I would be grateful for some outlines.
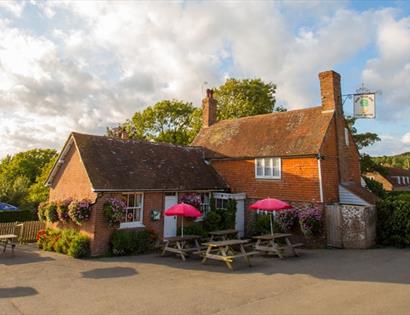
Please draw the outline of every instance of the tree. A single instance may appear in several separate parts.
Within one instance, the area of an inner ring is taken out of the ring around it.
[[[133,117],[115,128],[107,128],[107,135],[112,137],[138,139],[153,141],[169,142],[175,144],[187,145],[191,143],[199,131],[202,125],[202,109],[193,106],[192,104],[176,100],[165,100],[157,103],[153,106],[148,107],[141,112],[136,112]],[[224,84],[215,89],[214,95],[218,102],[218,120],[229,119],[268,113],[275,111],[286,111],[285,107],[279,107],[275,108],[275,96],[276,86],[272,83],[266,83],[259,79],[245,79],[241,80],[233,79],[228,79]]]
[[[115,137],[120,132],[125,131],[130,139],[141,139],[151,141],[174,143],[172,144],[189,145],[198,132],[201,126],[201,112],[199,108],[194,107],[191,103],[175,100],[164,100],[157,103],[153,106],[148,107],[141,112],[136,112],[131,120],[127,121],[118,128],[108,130],[108,134]]]
[[[364,133],[358,133],[356,127],[355,129],[354,125],[357,119],[353,117],[349,116],[345,117],[348,126],[351,131],[354,140],[356,144],[358,149],[360,150],[373,144],[379,141],[381,141],[380,137],[375,133],[368,132]]]
[[[270,82],[266,83],[259,79],[244,79],[240,80],[232,78],[227,80],[223,85],[215,89],[214,95],[218,102],[218,120],[236,118],[269,113],[273,112],[275,105],[275,97],[276,85]],[[282,112],[284,107],[279,107]]]
[[[57,156],[55,156],[51,158],[51,159],[42,169],[41,173],[36,179],[34,183],[29,187],[28,191],[28,195],[27,197],[28,201],[36,205],[40,204],[40,203],[48,200],[49,192],[49,187],[46,186],[45,183],[52,168],[57,158]]]
[[[56,157],[56,151],[51,149],[36,149],[18,153],[13,156],[8,156],[0,161],[0,201],[6,202],[21,207],[35,207],[36,204],[48,198],[48,187],[38,187],[44,184],[40,179],[46,177],[47,171],[51,168],[50,164]],[[37,189],[32,188],[33,184],[38,185]]]

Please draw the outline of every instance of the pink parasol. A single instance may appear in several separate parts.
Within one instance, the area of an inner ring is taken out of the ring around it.
[[[259,210],[270,211],[271,213],[270,220],[271,234],[273,234],[272,215],[273,212],[279,211],[292,208],[289,204],[285,202],[278,199],[272,198],[268,198],[257,201],[249,207],[254,210]]]
[[[192,206],[188,204],[186,204],[182,202],[183,203],[176,204],[172,206],[168,209],[165,211],[165,215],[170,216],[182,216],[181,232],[182,238],[183,236],[183,217],[194,217],[196,218],[201,216],[202,214],[199,210]]]

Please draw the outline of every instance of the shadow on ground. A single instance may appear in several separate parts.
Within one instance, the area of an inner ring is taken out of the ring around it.
[[[10,288],[0,288],[0,299],[3,298],[7,298],[22,297],[34,295],[38,294],[37,290],[31,287],[14,287]]]
[[[18,245],[15,250],[14,255],[12,255],[11,251],[7,251],[4,253],[0,251],[0,264],[9,265],[14,265],[34,263],[45,261],[51,261],[55,260],[51,257],[46,256],[42,256],[34,250],[32,245],[24,245],[20,246]]]
[[[128,277],[133,276],[137,274],[137,272],[135,269],[126,267],[115,267],[111,268],[103,268],[93,269],[88,271],[82,272],[82,278],[99,279],[111,278],[124,277]]]
[[[301,255],[297,257],[289,257],[282,260],[275,257],[256,256],[251,259],[253,267],[248,267],[245,261],[240,259],[234,262],[234,272],[228,270],[224,263],[216,261],[208,261],[204,266],[198,257],[190,257],[185,263],[175,256],[168,256],[162,257],[158,254],[122,257],[101,258],[100,261],[113,262],[128,262],[166,266],[172,269],[193,270],[203,272],[228,273],[235,275],[258,273],[269,275],[277,274],[294,275],[309,275],[316,278],[346,281],[359,281],[410,284],[410,273],[407,265],[410,260],[410,249],[384,248],[382,249],[358,250],[329,249],[315,250],[304,249],[299,251]]]

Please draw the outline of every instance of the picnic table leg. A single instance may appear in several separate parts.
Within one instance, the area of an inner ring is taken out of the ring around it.
[[[162,251],[161,256],[164,256],[169,243],[168,241],[165,241],[165,244]]]
[[[227,257],[226,251],[230,249],[229,248],[227,245],[225,248],[220,248],[220,253],[221,251],[222,256]],[[233,268],[231,262],[227,261],[229,260],[224,260],[228,268],[232,271],[233,271]]]
[[[206,262],[208,257],[206,256],[210,254],[211,250],[212,247],[210,246],[208,246],[207,250],[202,260],[202,264],[206,264],[204,263]]]
[[[286,243],[291,250],[293,255],[294,256],[298,256],[298,254],[297,254],[288,237],[285,238]]]
[[[4,246],[3,253],[5,253],[7,246],[8,240],[7,238],[4,242]]]
[[[274,240],[273,238],[272,240],[272,246],[274,251],[278,256],[281,260],[282,259],[285,257],[282,254],[281,248],[280,250],[278,247],[278,246]]]
[[[250,268],[252,266],[250,260],[250,259],[245,250],[243,246],[243,244],[240,244],[241,255],[242,254],[243,254],[245,259],[247,262]]]
[[[180,251],[179,253],[183,261],[186,261],[185,255],[183,251],[184,244],[182,243],[181,245],[181,242],[176,242],[176,245],[179,251]]]

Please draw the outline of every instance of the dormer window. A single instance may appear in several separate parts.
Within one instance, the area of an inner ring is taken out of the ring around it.
[[[280,179],[281,177],[281,159],[279,158],[270,157],[268,158],[259,158],[255,159],[255,177],[258,179]]]

